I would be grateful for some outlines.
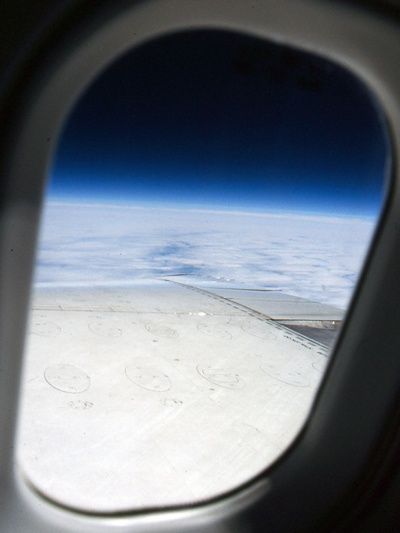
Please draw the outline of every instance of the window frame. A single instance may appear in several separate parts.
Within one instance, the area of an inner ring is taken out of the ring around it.
[[[268,527],[271,531],[301,530],[338,519],[359,505],[368,491],[370,480],[378,481],[388,469],[384,459],[391,447],[391,440],[382,437],[392,431],[400,401],[400,336],[396,334],[400,287],[397,282],[400,260],[398,241],[400,208],[398,155],[400,147],[400,78],[396,71],[400,62],[400,40],[399,21],[357,3],[329,2],[322,0],[253,0],[162,0],[99,2],[94,4],[86,0],[65,0],[45,15],[38,16],[33,2],[31,28],[21,39],[22,44],[9,62],[1,89],[5,108],[0,155],[2,161],[0,251],[0,448],[0,531],[27,531],[44,533],[54,531],[173,531],[189,529],[196,532]],[[23,478],[15,465],[14,447],[19,386],[36,242],[48,166],[65,118],[79,95],[98,73],[120,54],[131,47],[173,31],[206,28],[239,31],[319,54],[346,67],[365,83],[377,97],[386,116],[392,154],[389,171],[391,175],[385,206],[333,356],[309,417],[301,433],[279,460],[254,479],[223,496],[190,506],[101,515],[80,513],[57,505],[40,494]]]

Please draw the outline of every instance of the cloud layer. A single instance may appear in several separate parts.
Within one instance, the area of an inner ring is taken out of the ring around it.
[[[181,274],[200,282],[216,282],[236,286],[248,286],[279,289],[288,293],[345,308],[351,295],[372,235],[374,225],[371,220],[346,217],[309,216],[294,214],[263,214],[149,207],[130,207],[103,205],[60,204],[49,202],[45,210],[37,260],[36,284],[76,285],[81,284],[131,284],[139,280]]]

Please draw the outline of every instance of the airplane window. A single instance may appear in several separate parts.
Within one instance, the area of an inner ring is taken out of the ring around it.
[[[346,312],[383,203],[388,150],[383,117],[368,89],[346,69],[314,55],[245,35],[222,31],[199,30],[165,36],[137,47],[114,62],[85,91],[67,119],[54,158],[46,196],[36,266],[26,355],[18,447],[18,462],[28,482],[47,497],[72,508],[103,513],[193,503],[222,494],[241,485],[273,463],[289,445],[304,424]]]

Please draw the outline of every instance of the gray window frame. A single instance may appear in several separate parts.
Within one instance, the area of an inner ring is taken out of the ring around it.
[[[400,33],[398,20],[374,9],[365,3],[317,0],[163,0],[96,2],[70,0],[57,3],[41,2],[48,7],[46,16],[32,4],[32,21],[21,21],[26,31],[26,38],[7,63],[1,89],[5,117],[1,124],[0,247],[0,531],[40,532],[113,531],[214,531],[253,530],[294,531],[309,528],[359,502],[363,495],[363,479],[382,474],[391,442],[383,439],[396,419],[400,387],[400,338],[398,334],[400,290],[398,275],[400,264],[399,228],[400,208],[398,155],[400,146]],[[264,472],[240,488],[218,498],[192,506],[108,515],[88,515],[58,506],[36,492],[20,474],[14,456],[19,387],[33,263],[47,169],[65,118],[80,93],[103,68],[127,49],[169,32],[192,29],[218,28],[243,32],[318,53],[348,68],[366,84],[375,95],[384,111],[389,132],[392,158],[388,165],[390,176],[386,201],[365,266],[352,301],[342,333],[310,415],[300,435],[281,458]]]

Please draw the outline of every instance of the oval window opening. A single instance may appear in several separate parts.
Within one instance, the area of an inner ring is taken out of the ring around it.
[[[383,203],[388,148],[381,114],[368,90],[349,71],[309,53],[236,33],[217,31],[194,31],[165,36],[134,49],[106,69],[81,97],[66,122],[50,176],[39,243],[26,356],[17,459],[27,479],[47,497],[72,508],[102,513],[187,504],[211,498],[242,485],[274,462],[290,444],[304,424],[345,315]]]

